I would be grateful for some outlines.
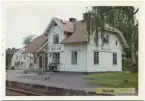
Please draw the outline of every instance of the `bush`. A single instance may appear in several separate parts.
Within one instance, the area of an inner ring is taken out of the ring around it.
[[[23,72],[24,74],[28,74],[28,70],[24,70]]]
[[[131,58],[127,58],[123,60],[123,65],[122,68],[123,66],[123,71],[128,71],[130,68],[131,62]]]
[[[49,69],[44,69],[41,71],[45,72],[49,72]]]
[[[41,70],[37,72],[39,74],[37,75],[42,75],[43,73]]]
[[[29,63],[29,68],[32,68],[33,66],[33,64],[31,63]]]

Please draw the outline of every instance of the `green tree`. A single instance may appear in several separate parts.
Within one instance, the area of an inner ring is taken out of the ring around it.
[[[132,72],[136,72],[137,70],[137,62],[135,52],[136,54],[136,50],[135,46],[136,46],[138,50],[138,45],[134,42],[137,41],[138,41],[138,21],[136,24],[135,21],[136,21],[135,16],[139,9],[135,9],[134,7],[130,6],[94,6],[88,11],[87,12],[87,21],[86,19],[87,25],[88,35],[91,36],[89,35],[93,32],[91,31],[95,31],[95,36],[97,40],[98,38],[98,31],[102,32],[101,33],[102,41],[102,47],[104,43],[103,37],[105,25],[106,23],[109,24],[114,27],[117,28],[124,33],[124,35],[129,45],[129,50],[131,58],[132,64],[131,62],[131,67],[130,71]],[[98,44],[98,40],[95,41],[96,45]]]
[[[25,48],[29,43],[33,41],[33,39],[37,36],[33,35],[30,35],[23,38],[23,44]]]

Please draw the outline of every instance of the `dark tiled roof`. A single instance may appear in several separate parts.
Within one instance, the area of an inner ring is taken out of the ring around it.
[[[63,28],[65,32],[70,32],[70,33],[74,32],[74,23],[69,21],[63,20],[64,19],[54,18],[61,23]]]
[[[88,37],[86,27],[86,22],[80,21],[76,21],[74,24],[75,28],[74,26],[74,31],[71,35],[67,37],[63,40],[62,39],[61,43],[67,43],[80,42],[87,42],[88,41]]]
[[[88,41],[87,26],[86,27],[87,23],[83,20],[79,20],[81,21],[72,22],[70,22],[74,24],[67,24],[69,21],[66,22],[66,25],[70,25],[70,28],[69,26],[65,27],[64,31],[67,30],[67,32],[72,32],[72,34],[69,34],[66,38],[61,41],[62,44],[69,43],[82,42],[86,42]],[[118,34],[115,35],[119,38],[119,39],[121,43],[124,48],[128,48],[129,47],[123,35],[118,29],[114,28],[107,24],[105,24],[105,30],[113,32],[111,31],[113,31]],[[62,25],[64,26],[63,22]],[[72,30],[73,28],[73,32]]]
[[[33,40],[30,44],[27,45],[25,51],[23,52],[30,53],[37,53],[37,50],[43,46],[41,45],[43,45],[48,41],[48,37],[44,35],[41,35],[39,36]]]

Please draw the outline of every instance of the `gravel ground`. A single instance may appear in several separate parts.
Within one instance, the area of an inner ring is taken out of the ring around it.
[[[91,91],[95,92],[95,91],[97,87],[102,87],[99,85],[88,85],[84,79],[81,78],[86,75],[79,73],[72,73],[56,72],[50,72],[43,75],[31,74],[18,74],[20,73],[13,75],[7,74],[6,80],[7,78],[7,80],[11,80],[27,83],[38,84],[43,85],[47,85],[55,87],[63,88],[68,89],[86,89],[87,91]],[[50,79],[47,80],[43,79],[47,76],[51,77],[50,78]]]
[[[88,89],[89,91],[92,90],[90,91],[95,91],[96,88],[103,87],[98,84],[99,85],[88,85],[84,79],[81,78],[86,75],[79,73],[72,73],[56,72],[57,73],[50,72],[43,75],[39,75],[32,73],[34,74],[23,74],[19,72],[15,73],[9,73],[11,72],[7,73],[7,78],[10,79],[12,78],[13,79],[17,81],[26,82],[26,83],[30,82],[35,84],[39,83],[37,84],[45,84],[43,85],[49,84],[54,86],[61,87],[61,86],[69,89],[70,88],[81,89],[79,88]],[[49,78],[51,79],[45,80],[43,79],[47,76],[51,77]],[[8,92],[7,95],[11,93],[12,92]]]
[[[45,82],[59,84],[61,84],[73,86],[76,88],[94,88],[101,87],[100,85],[96,85],[94,86],[86,84],[86,81],[83,79],[81,78],[85,75],[84,74],[76,73],[62,73],[58,72],[60,73],[48,73],[44,75],[40,75],[34,74],[30,75],[26,75],[20,76],[22,75],[17,75],[17,78],[21,79],[22,78],[26,79],[30,80],[28,79],[35,80],[39,80]],[[49,78],[51,79],[45,80],[43,79],[47,76],[51,77]]]

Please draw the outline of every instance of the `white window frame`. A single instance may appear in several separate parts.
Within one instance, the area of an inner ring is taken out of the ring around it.
[[[99,52],[95,51],[94,51],[93,55],[94,65],[98,65],[99,63]]]
[[[105,35],[103,39],[104,39],[104,43],[109,44],[109,35]]]
[[[76,51],[72,51],[71,54],[71,64],[76,65],[77,63],[77,59],[78,61],[77,57],[78,59],[78,52]]]
[[[117,53],[113,53],[113,65],[117,65]]]
[[[56,52],[52,53],[52,61],[56,63],[56,64],[60,64],[60,53],[59,52]]]
[[[59,34],[54,34],[53,37],[53,44],[59,44]],[[56,38],[58,38],[57,42],[56,39]]]

